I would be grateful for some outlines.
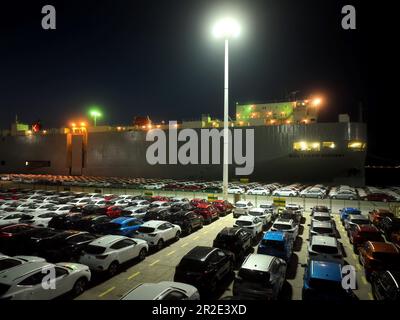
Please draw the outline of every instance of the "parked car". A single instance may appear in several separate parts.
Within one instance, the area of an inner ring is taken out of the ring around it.
[[[364,246],[366,242],[370,241],[377,242],[385,242],[385,241],[378,229],[375,226],[371,225],[352,225],[349,231],[349,240],[353,247],[354,253],[358,253],[359,246],[360,247]]]
[[[143,283],[131,290],[122,297],[121,300],[163,300],[167,301],[176,300],[200,300],[200,295],[198,291],[194,286],[183,283],[177,282],[164,281],[157,283]]]
[[[360,215],[362,214],[360,210],[356,208],[348,207],[344,208],[339,210],[340,218],[341,221],[344,227],[345,221],[349,215]]]
[[[242,215],[247,215],[249,211],[250,210],[254,208],[253,204],[249,201],[237,201],[234,206],[233,212],[233,216],[235,219],[241,216]]]
[[[298,196],[299,192],[298,191],[291,188],[279,188],[281,189],[274,190],[272,194],[273,196],[284,197],[293,197]]]
[[[105,223],[111,222],[111,218],[105,215],[86,215],[84,216],[78,216],[70,223],[69,228],[70,229],[89,232],[96,233],[98,233],[98,227]]]
[[[367,241],[364,246],[359,248],[359,259],[362,266],[363,264],[367,280],[370,276],[374,271],[388,270],[400,270],[400,250],[394,243],[375,242]]]
[[[53,217],[58,216],[58,214],[54,212],[37,212],[24,216],[24,217],[20,219],[20,223],[32,224],[32,225],[40,227],[48,227],[49,222],[50,222]]]
[[[384,271],[379,271],[371,273],[371,283],[372,291],[373,295],[376,300],[387,301],[400,301],[400,271],[394,271],[386,270]]]
[[[229,186],[227,190],[228,194],[243,194],[245,193],[245,189],[238,186]]]
[[[270,230],[273,231],[280,231],[288,233],[292,238],[295,241],[298,235],[299,231],[299,227],[297,223],[293,220],[289,219],[282,219],[278,218],[280,219],[275,220]]]
[[[364,198],[363,196],[363,200],[369,201],[382,202],[396,201],[396,198],[389,194],[381,192],[371,192],[373,193],[368,193]]]
[[[378,227],[380,223],[380,222],[384,217],[388,217],[393,218],[394,216],[394,214],[390,211],[386,209],[376,209],[369,212],[369,218],[372,223],[376,226]]]
[[[259,234],[263,232],[263,221],[257,217],[250,215],[246,215],[238,218],[234,223],[234,227],[239,227],[244,229],[250,233],[251,233],[253,238],[256,238]]]
[[[295,221],[296,224],[300,225],[302,217],[300,213],[297,211],[287,210],[285,209],[279,213],[279,218],[282,219],[287,219]]]
[[[85,265],[69,263],[61,263],[53,264],[46,262],[36,262],[32,263],[26,263],[2,273],[0,280],[0,299],[5,300],[47,300],[54,299],[70,292],[77,296],[84,292],[87,284],[91,278],[91,274],[89,268]],[[43,286],[43,282],[48,276],[48,272],[42,272],[46,270],[54,270],[56,276],[54,285],[54,289],[50,290]]]
[[[213,247],[218,248],[232,252],[235,256],[235,260],[238,261],[244,257],[247,252],[251,249],[252,245],[251,241],[253,235],[246,230],[242,228],[235,227],[231,228],[230,227],[226,227],[220,231],[216,237],[213,242]]]
[[[338,233],[334,223],[333,221],[312,221],[310,226],[309,233],[309,238],[316,235],[324,235],[332,237],[337,237]]]
[[[91,242],[97,238],[96,236],[87,232],[73,231],[65,231],[56,234],[52,237],[47,238],[40,241],[37,247],[38,255],[42,257],[45,257],[47,261],[53,262],[68,261],[77,261],[81,254],[83,249]]]
[[[390,237],[390,241],[391,241],[395,244],[400,248],[400,231],[395,231],[397,232],[392,232],[391,236]]]
[[[252,188],[247,191],[246,194],[251,195],[261,195],[266,196],[270,194],[270,190],[268,188],[260,187],[254,187],[256,188]]]
[[[394,232],[400,231],[400,218],[390,217],[383,217],[380,221],[378,225],[379,230],[383,233],[384,233],[387,238],[390,239],[391,234]]]
[[[204,219],[201,215],[193,211],[181,211],[172,215],[169,220],[172,224],[177,225],[181,228],[182,232],[187,235],[192,233],[194,229],[195,230],[199,229],[203,227]]]
[[[352,190],[348,189],[343,189],[345,190],[339,190],[331,195],[331,199],[337,199],[350,200],[354,200],[358,199],[358,196],[356,192]]]
[[[158,208],[153,208],[147,211],[147,212],[143,218],[142,220],[144,221],[157,220],[168,221],[173,213],[168,209],[167,209],[160,207],[156,207]]]
[[[339,241],[335,237],[325,236],[312,236],[308,248],[308,252],[309,256],[318,256],[330,259],[336,259],[343,260],[343,253],[341,245]]]
[[[239,296],[243,298],[249,298],[259,300],[277,300],[286,278],[286,273],[287,265],[285,261],[277,257],[261,254],[250,254],[245,260],[238,272],[238,274],[235,278],[233,285],[233,292],[234,296]]]
[[[228,275],[233,273],[234,263],[234,256],[231,252],[215,248],[200,246],[196,246],[185,255],[177,266],[175,272],[174,281],[186,283],[194,286],[199,289],[201,295],[204,293],[215,292],[218,284]]]
[[[341,301],[354,300],[356,295],[350,290],[345,290],[342,285],[342,270],[343,264],[333,259],[328,259],[324,257],[315,256],[317,257],[310,257],[305,268],[302,295],[303,300]]]
[[[208,224],[217,219],[218,219],[219,216],[218,211],[215,207],[207,203],[199,203],[194,211],[195,213],[199,214],[203,217],[204,221],[204,222]]]
[[[11,257],[3,255],[0,254],[0,274],[3,272],[7,271],[14,268],[26,263],[39,262],[43,262],[47,261],[44,258],[32,256],[17,256]]]
[[[104,223],[96,225],[96,232],[106,235],[119,235],[129,237],[133,236],[138,229],[144,222],[141,220],[131,217],[120,217]]]
[[[282,259],[287,262],[290,260],[293,253],[293,239],[287,233],[280,231],[267,231],[264,235],[259,246],[258,245],[257,253],[264,254],[277,257]]]
[[[213,202],[212,200],[212,204],[218,211],[220,216],[224,216],[231,213],[233,209],[233,205],[229,202],[226,200],[214,200]]]
[[[268,209],[260,208],[253,208],[249,210],[248,215],[259,218],[261,221],[262,219],[263,226],[265,226],[269,224],[272,220],[272,214]]]
[[[149,248],[146,241],[138,239],[132,239],[124,236],[114,235],[106,235],[95,240],[88,244],[84,250],[79,262],[88,266],[92,270],[100,272],[108,272],[109,276],[114,276],[118,271],[120,266],[125,263],[136,258],[140,260],[144,260],[147,254]]]
[[[312,207],[311,210],[311,215],[312,217],[315,212],[321,212],[330,213],[331,211],[327,206],[319,205]]]
[[[368,217],[363,215],[349,215],[344,221],[344,227],[348,234],[350,232],[348,231],[356,225],[370,225],[371,223]]]
[[[142,224],[134,234],[134,238],[141,239],[147,241],[150,247],[153,247],[159,250],[163,248],[166,242],[173,240],[179,240],[181,233],[181,228],[177,225],[170,223],[166,221],[152,220],[153,221],[148,221]]]
[[[310,189],[306,189],[300,192],[300,196],[304,198],[314,198],[323,199],[326,195],[326,194],[325,190],[317,188],[308,188]]]
[[[79,212],[75,212],[73,213],[63,214],[55,216],[48,222],[48,226],[49,228],[53,228],[59,230],[65,230],[72,229],[77,221],[79,221],[85,216],[81,213]]]

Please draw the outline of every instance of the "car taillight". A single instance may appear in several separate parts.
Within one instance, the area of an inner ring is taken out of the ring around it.
[[[97,255],[96,258],[99,259],[103,260],[107,258],[109,256],[107,255]]]

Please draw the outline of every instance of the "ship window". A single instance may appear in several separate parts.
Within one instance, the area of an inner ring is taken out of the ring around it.
[[[367,144],[359,141],[349,141],[348,144],[348,149],[350,149],[356,151],[361,151],[365,150]]]
[[[293,145],[293,150],[298,151],[320,151],[321,144],[319,143],[321,142],[312,142],[301,141],[297,142],[294,142]]]
[[[336,147],[335,143],[333,142],[322,142],[322,148],[325,149],[335,149]]]

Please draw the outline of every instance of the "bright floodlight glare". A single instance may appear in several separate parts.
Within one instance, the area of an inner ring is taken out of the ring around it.
[[[218,21],[213,28],[212,32],[215,38],[235,38],[239,36],[241,31],[241,27],[237,21],[231,18],[225,18]]]
[[[321,98],[315,98],[313,101],[313,105],[316,106],[320,105],[322,101]]]
[[[91,110],[93,111],[90,111],[90,115],[93,117],[101,117],[102,115],[99,111],[95,110]]]

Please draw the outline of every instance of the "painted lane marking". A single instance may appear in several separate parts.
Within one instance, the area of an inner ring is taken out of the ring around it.
[[[175,250],[174,250],[170,252],[165,256],[169,256],[175,253],[177,251]]]
[[[139,275],[140,273],[141,272],[137,272],[128,277],[128,280],[130,280]]]
[[[101,298],[102,297],[103,297],[108,294],[116,288],[114,287],[112,287],[110,288],[99,295],[97,296]]]
[[[199,239],[199,236],[197,236],[192,240],[195,240]]]
[[[159,262],[161,260],[157,260],[153,262],[148,266],[153,266]]]
[[[361,279],[364,285],[367,285],[368,283],[364,275],[363,277],[362,275]]]
[[[189,244],[187,243],[186,243],[181,246],[182,248],[187,246]]]

